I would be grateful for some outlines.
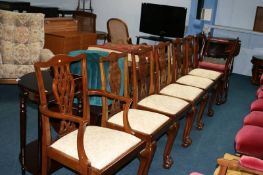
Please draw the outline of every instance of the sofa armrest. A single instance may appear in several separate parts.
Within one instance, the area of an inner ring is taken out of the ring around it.
[[[54,56],[53,52],[48,49],[42,49],[40,52],[39,61],[46,61],[50,59],[50,58]]]
[[[0,64],[3,64],[1,53],[0,54]]]

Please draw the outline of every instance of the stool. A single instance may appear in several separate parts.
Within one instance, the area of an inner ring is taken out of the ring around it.
[[[260,76],[263,74],[263,55],[255,55],[257,56],[253,56],[251,60],[252,65],[253,63],[252,72],[252,78],[251,82],[256,85],[259,85]]]

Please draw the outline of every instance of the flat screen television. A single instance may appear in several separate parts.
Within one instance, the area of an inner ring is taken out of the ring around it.
[[[141,32],[153,35],[157,35],[161,37],[168,37],[181,38],[184,36],[185,24],[187,9],[183,7],[178,7],[165,5],[161,5],[149,3],[142,3],[141,9],[140,28],[140,32]]]

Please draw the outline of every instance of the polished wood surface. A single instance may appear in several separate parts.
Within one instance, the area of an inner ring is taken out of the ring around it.
[[[259,6],[258,6],[256,11],[255,22],[254,20],[254,25],[253,29],[254,31],[263,32],[263,7]]]
[[[251,62],[253,64],[252,71],[252,77],[251,82],[256,85],[259,85],[260,83],[260,77],[263,73],[263,56],[261,55],[262,56],[258,55],[256,55],[252,57]]]
[[[71,51],[78,50],[82,50],[82,49],[86,50],[90,45],[95,45],[96,43],[96,33],[85,32],[73,31],[65,31],[63,32],[57,32],[45,33],[45,45],[44,47],[49,49],[55,54],[66,54]]]
[[[140,152],[144,149],[146,145],[144,141],[141,141],[135,145],[104,168],[100,170],[94,168],[90,163],[88,155],[85,154],[84,145],[84,135],[85,129],[90,123],[90,108],[88,99],[90,95],[103,96],[108,98],[122,100],[124,113],[127,117],[128,110],[131,103],[131,99],[119,96],[105,91],[95,90],[87,90],[87,68],[86,55],[82,54],[75,57],[70,57],[66,55],[57,55],[50,59],[49,61],[36,63],[35,66],[37,76],[40,95],[40,110],[42,118],[42,170],[41,174],[44,175],[48,174],[49,160],[55,160],[78,173],[83,175],[106,174],[112,174],[140,154]],[[62,129],[60,134],[66,134],[76,128],[78,131],[77,144],[77,148],[79,159],[76,159],[66,154],[51,147],[51,144],[55,141],[51,139],[51,127],[49,122],[51,118],[55,118],[61,120],[61,127]],[[80,87],[83,101],[83,109],[82,116],[76,116],[72,114],[72,109],[71,104],[73,103],[75,87],[76,86],[73,80],[72,74],[70,72],[70,63],[74,62],[79,61],[81,62],[81,69],[82,82]],[[41,69],[46,68],[51,66],[54,74],[52,86],[52,90],[55,102],[59,108],[58,112],[53,111],[49,108],[45,90],[45,86]],[[145,163],[148,158],[144,155],[139,155],[141,164],[138,173],[140,175],[144,175]],[[131,130],[127,132],[132,134]]]

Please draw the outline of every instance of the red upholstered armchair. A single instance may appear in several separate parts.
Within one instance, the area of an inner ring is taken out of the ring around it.
[[[220,93],[221,102],[225,102],[227,98],[228,92],[229,80],[229,76],[232,71],[234,58],[239,53],[240,45],[240,41],[238,38],[234,39],[229,39],[213,37],[209,36],[208,38],[202,37],[197,37],[197,41],[200,44],[196,45],[202,46],[197,49],[196,50],[196,54],[195,61],[198,67],[200,68],[212,70],[220,72],[224,74],[223,83]]]

